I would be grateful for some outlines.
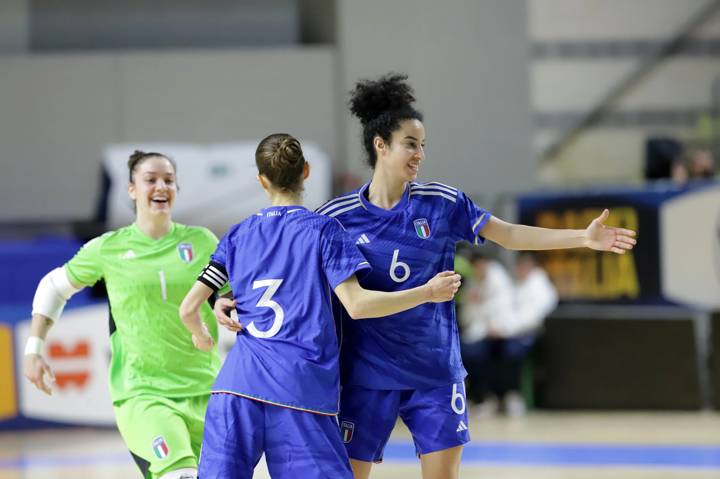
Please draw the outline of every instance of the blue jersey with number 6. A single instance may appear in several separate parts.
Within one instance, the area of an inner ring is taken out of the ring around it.
[[[438,183],[409,183],[398,205],[388,211],[371,204],[367,197],[368,183],[357,190],[326,203],[317,212],[339,220],[372,266],[372,271],[359,281],[364,288],[385,291],[402,290],[422,285],[439,272],[453,269],[456,242],[464,240],[477,244],[483,240],[478,233],[492,216],[489,212],[476,206],[465,194],[452,187]],[[454,302],[426,303],[410,310],[382,318],[359,321],[345,321],[343,349],[344,383],[372,389],[426,389],[463,381],[466,373],[461,360]]]
[[[357,272],[369,269],[368,263],[337,220],[310,212],[301,206],[267,208],[230,229],[220,242],[203,277],[213,290],[225,280],[229,280],[237,305],[238,318],[244,327],[224,364],[213,388],[213,392],[227,392],[273,404],[323,414],[337,414],[339,397],[339,348],[331,306],[331,290]]]

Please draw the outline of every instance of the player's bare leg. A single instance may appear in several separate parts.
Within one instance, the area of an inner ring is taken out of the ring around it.
[[[350,462],[353,473],[354,479],[368,479],[370,474],[373,463],[365,461],[350,459]]]
[[[423,479],[457,479],[459,476],[459,469],[462,455],[463,445],[454,447],[426,454],[420,456]]]

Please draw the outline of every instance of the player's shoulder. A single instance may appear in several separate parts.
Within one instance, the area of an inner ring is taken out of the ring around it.
[[[116,243],[124,244],[132,234],[132,225],[122,227],[115,230],[108,231],[87,241],[83,246],[84,249],[99,251],[106,245],[112,245]]]
[[[343,194],[327,202],[315,210],[315,213],[331,217],[336,217],[348,213],[357,208],[363,207],[360,197],[360,187],[348,193]]]
[[[216,245],[218,240],[214,233],[206,227],[194,225],[188,225],[177,223],[175,223],[175,233],[178,237],[178,239],[186,240],[206,241]]]
[[[414,182],[410,183],[410,190],[409,194],[411,199],[415,201],[421,201],[426,202],[456,204],[461,193],[457,188],[443,183],[433,181],[431,182]]]
[[[245,218],[241,221],[230,226],[226,234],[228,236],[238,235],[253,229],[261,224],[263,219],[265,215],[260,211]]]
[[[342,228],[340,222],[333,216],[321,214],[317,212],[303,210],[298,216],[297,226],[302,229],[306,229],[311,231],[320,232],[326,229],[330,225],[332,227],[337,226]]]
[[[119,250],[127,250],[127,246],[133,235],[133,226],[131,225],[106,232],[89,240],[83,244],[76,257],[83,258],[87,261],[93,258],[99,261],[111,261]]]

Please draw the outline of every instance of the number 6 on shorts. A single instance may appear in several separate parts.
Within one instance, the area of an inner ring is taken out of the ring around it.
[[[452,409],[455,413],[460,415],[464,413],[466,408],[465,395],[464,385],[462,383],[458,384],[453,384],[452,394],[451,401],[451,405]],[[458,393],[458,387],[460,384],[462,387],[462,391]],[[458,404],[458,400],[459,402],[459,407]]]

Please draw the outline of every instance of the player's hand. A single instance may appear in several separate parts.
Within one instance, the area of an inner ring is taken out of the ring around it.
[[[196,348],[202,351],[207,352],[212,350],[215,344],[213,339],[208,332],[206,327],[203,325],[204,330],[202,334],[192,334],[192,341]]]
[[[52,389],[46,380],[46,374],[48,382],[54,382],[55,378],[54,373],[43,357],[43,356],[36,354],[29,354],[24,356],[24,375],[30,382],[34,384],[36,388],[48,395],[52,395]]]
[[[215,343],[212,337],[209,333],[207,326],[204,322],[201,322],[199,331],[194,331],[192,334],[192,341],[195,347],[200,350],[206,352],[210,351],[214,348]]]
[[[457,292],[461,284],[461,276],[453,271],[446,271],[439,273],[429,281],[426,284],[429,290],[429,302],[443,302],[451,300]]]
[[[221,297],[216,300],[214,307],[214,313],[218,323],[231,332],[238,332],[243,329],[242,324],[231,318],[231,311],[235,309],[237,302],[228,298]]]
[[[609,210],[605,209],[600,216],[593,220],[585,230],[586,240],[586,244],[589,248],[600,251],[609,251],[618,254],[623,254],[627,251],[631,250],[637,242],[635,238],[637,232],[627,229],[607,226],[603,223],[609,218]]]

